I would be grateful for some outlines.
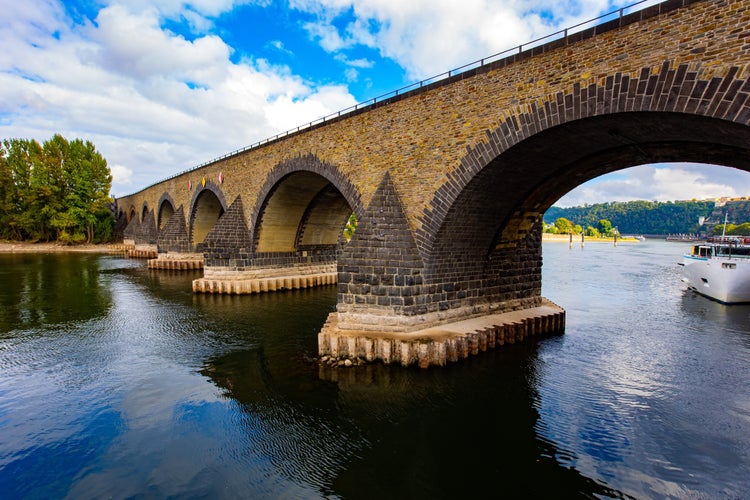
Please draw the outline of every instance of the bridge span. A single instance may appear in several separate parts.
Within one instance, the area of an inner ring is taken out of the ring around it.
[[[616,17],[596,26],[517,52],[227,156],[117,200],[119,223],[127,225],[124,238],[162,261],[200,261],[205,275],[194,283],[195,292],[239,293],[337,283],[338,303],[318,338],[321,354],[431,365],[457,359],[477,351],[534,334],[560,331],[564,326],[564,311],[541,296],[541,216],[551,204],[578,185],[606,173],[641,164],[676,161],[711,163],[750,171],[750,0],[672,0]],[[344,239],[343,228],[352,213],[359,223],[350,241]]]

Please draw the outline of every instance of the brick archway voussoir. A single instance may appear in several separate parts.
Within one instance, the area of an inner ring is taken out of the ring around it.
[[[586,84],[576,83],[569,92],[561,91],[547,96],[544,100],[519,105],[505,113],[498,126],[493,130],[486,131],[483,140],[466,148],[466,153],[455,170],[449,173],[446,181],[437,191],[419,219],[419,225],[416,229],[415,240],[423,259],[427,262],[432,253],[436,238],[452,206],[474,176],[496,158],[515,145],[545,130],[585,118],[631,112],[661,112],[682,113],[721,119],[750,126],[750,75],[742,78],[742,68],[730,66],[721,71],[714,68],[711,73],[696,64],[679,64],[667,59],[658,68],[644,67],[636,75],[617,72]]]
[[[276,165],[268,174],[264,183],[259,192],[252,214],[249,226],[251,234],[255,234],[258,220],[265,205],[278,183],[286,176],[297,172],[309,172],[317,174],[326,179],[337,189],[350,205],[357,218],[361,219],[364,213],[360,192],[342,171],[327,162],[322,161],[313,154],[306,154],[287,160]]]

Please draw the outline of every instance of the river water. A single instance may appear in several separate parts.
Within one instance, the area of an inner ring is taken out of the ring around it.
[[[575,495],[606,497],[745,497],[750,489],[750,306],[724,306],[684,290],[676,264],[686,245],[652,240],[638,244],[589,244],[583,249],[562,243],[544,243],[543,294],[567,309],[567,334],[493,350],[444,368],[424,370],[380,365],[322,370],[315,361],[318,331],[335,303],[335,287],[241,297],[192,295],[189,282],[200,275],[148,270],[144,262],[101,255],[0,255],[0,498],[204,497],[221,498],[435,498]]]

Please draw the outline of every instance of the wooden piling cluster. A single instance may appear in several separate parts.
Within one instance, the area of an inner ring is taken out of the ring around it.
[[[369,362],[379,360],[386,364],[399,363],[404,366],[417,365],[422,368],[433,366],[444,366],[449,362],[454,362],[499,346],[520,342],[528,338],[563,333],[565,326],[565,311],[554,303],[546,301],[542,306],[499,314],[490,315],[408,333],[377,334],[370,332],[341,331],[336,328],[336,313],[332,313],[318,336],[320,356],[336,360],[365,360]]]
[[[192,286],[193,292],[200,293],[225,294],[249,294],[308,288],[336,284],[337,280],[337,272],[292,276],[286,276],[244,279],[238,279],[202,278],[194,280]]]

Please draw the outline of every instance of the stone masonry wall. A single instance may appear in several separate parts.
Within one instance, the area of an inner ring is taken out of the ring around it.
[[[143,244],[156,245],[158,236],[158,232],[154,220],[154,210],[149,210],[141,223],[136,219],[138,218],[133,219],[124,231],[124,238],[132,240],[137,244]]]
[[[181,205],[178,209],[167,222],[163,229],[159,233],[157,239],[158,252],[166,252],[187,253],[191,251],[191,247],[185,224],[185,219],[183,207]]]
[[[266,193],[271,193],[276,177],[290,168],[315,171],[335,184],[361,217],[354,240],[342,249],[339,261],[339,324],[364,325],[381,322],[376,316],[394,316],[392,328],[412,328],[414,321],[440,321],[478,313],[493,307],[529,307],[539,300],[541,267],[538,219],[546,204],[592,176],[628,166],[614,158],[629,138],[618,135],[618,120],[630,120],[627,125],[636,132],[641,121],[648,125],[635,143],[648,141],[650,126],[678,148],[681,136],[669,136],[670,127],[693,116],[712,117],[691,133],[711,138],[703,148],[691,149],[692,161],[733,159],[738,167],[750,169],[747,157],[750,119],[750,0],[668,1],[591,29],[410,92],[190,172],[119,200],[122,208],[152,206],[168,191],[176,205],[190,206],[189,182],[225,177],[220,187],[225,199],[251,199],[243,210],[251,235]],[[614,151],[597,172],[583,157],[567,171],[554,162],[580,150],[602,156],[605,142]],[[524,163],[522,151],[538,155],[548,163]],[[577,143],[569,139],[573,129],[587,137]],[[479,178],[491,179],[493,192],[479,185]],[[522,148],[534,137],[545,137],[528,150]],[[639,114],[660,114],[653,124]],[[641,159],[626,148],[626,160]],[[565,141],[565,150],[558,150],[556,141]]]
[[[579,112],[573,113],[574,103],[588,102],[588,89],[593,85],[602,92],[609,89],[615,74],[645,84],[634,88],[635,97],[648,95],[666,66],[671,71],[684,64],[684,71],[693,75],[691,91],[698,96],[715,93],[712,78],[721,78],[733,70],[733,79],[741,83],[749,77],[750,46],[746,28],[750,23],[750,4],[749,0],[666,2],[616,21],[625,26],[604,25],[545,47],[537,48],[498,63],[378,104],[326,124],[236,155],[119,199],[121,208],[155,206],[164,192],[170,192],[176,206],[190,207],[189,179],[196,185],[204,178],[215,181],[223,172],[222,190],[230,201],[239,196],[255,201],[269,171],[279,164],[312,153],[318,160],[339,169],[356,190],[364,207],[368,205],[387,170],[403,203],[405,214],[413,231],[425,225],[423,215],[436,191],[447,182],[451,172],[457,170],[468,149],[490,141],[487,133],[514,116],[563,100],[563,109],[569,102],[571,114],[562,116],[559,122],[584,116]],[[741,98],[725,105],[735,111],[732,119],[748,123],[747,88]],[[245,214],[250,228],[254,222],[249,203]],[[610,112],[606,109],[585,112]],[[698,108],[688,112],[706,112]]]

